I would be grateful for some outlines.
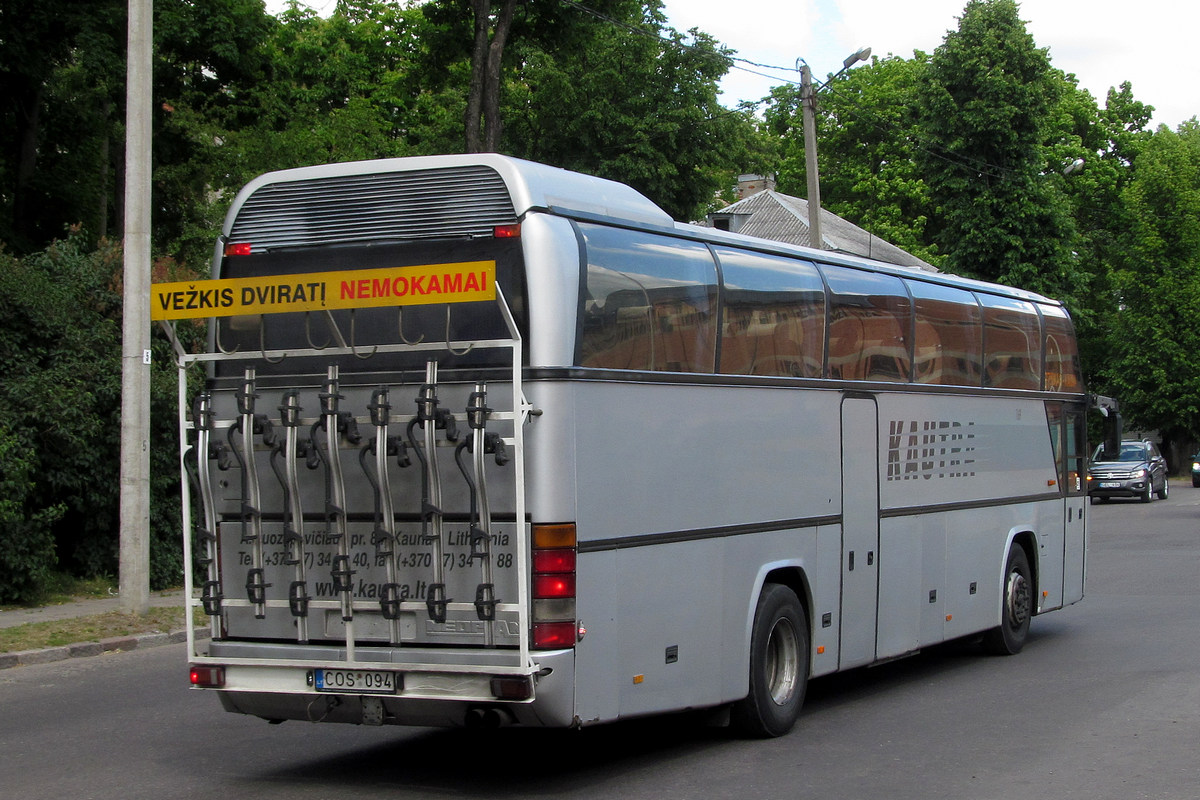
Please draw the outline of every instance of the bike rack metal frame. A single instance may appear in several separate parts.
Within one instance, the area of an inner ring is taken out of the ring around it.
[[[511,338],[467,341],[425,341],[376,345],[371,355],[396,352],[464,353],[471,349],[508,349],[511,354],[511,411],[489,411],[488,420],[512,422],[512,436],[500,439],[511,451],[515,492],[517,601],[495,605],[498,612],[516,613],[519,626],[519,646],[514,650],[491,650],[486,666],[461,663],[386,662],[386,667],[404,672],[473,673],[532,676],[538,669],[530,654],[529,523],[526,512],[524,426],[538,413],[525,397],[522,380],[523,340],[500,286],[496,284],[496,302]],[[340,342],[335,346],[236,352],[188,353],[178,339],[172,322],[161,323],[174,348],[178,374],[179,436],[184,553],[185,594],[188,599],[187,646],[191,663],[233,666],[312,667],[312,660],[261,658],[239,659],[211,658],[197,650],[199,641],[191,610],[202,607],[201,598],[194,596],[192,537],[191,488],[187,479],[186,461],[196,453],[188,438],[197,425],[188,418],[189,369],[198,364],[209,365],[221,361],[278,363],[282,358],[325,358],[348,355],[364,358],[358,345]],[[378,661],[354,661],[353,625],[346,626],[346,660],[336,664],[342,668],[380,669],[383,665]],[[307,604],[314,609],[342,609],[341,600],[312,600]],[[223,609],[253,606],[249,599],[222,599]],[[289,599],[265,599],[264,607],[288,609]],[[474,610],[473,598],[450,607]],[[424,601],[407,600],[403,605],[424,608]],[[466,422],[468,412],[456,412],[455,419]],[[498,664],[496,653],[512,653]],[[214,617],[210,625],[216,632],[220,617]],[[375,611],[378,604],[360,605]],[[403,645],[388,645],[402,652]],[[449,311],[447,307],[447,331],[449,335]],[[204,466],[208,454],[200,454]],[[370,425],[369,416],[360,421]],[[213,428],[224,426],[218,421]]]

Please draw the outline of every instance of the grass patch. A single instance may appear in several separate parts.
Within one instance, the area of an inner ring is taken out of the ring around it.
[[[34,602],[23,605],[0,604],[0,610],[35,607],[49,605],[57,605],[75,600],[103,598],[114,596],[118,587],[118,580],[108,576],[89,578],[78,578],[62,572],[54,572],[47,579],[39,595]]]
[[[40,649],[84,642],[97,642],[104,639],[129,635],[180,630],[185,627],[185,610],[181,607],[152,608],[145,616],[116,611],[81,618],[30,623],[0,630],[0,653]]]

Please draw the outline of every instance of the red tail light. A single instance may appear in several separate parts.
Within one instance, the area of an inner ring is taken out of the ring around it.
[[[575,598],[575,576],[572,572],[568,574],[534,574],[533,579],[533,598],[538,599],[563,598]]]
[[[224,686],[225,682],[225,668],[222,666],[207,666],[193,665],[190,670],[190,683],[194,686],[204,688],[220,688]]]
[[[542,649],[560,649],[573,647],[576,642],[576,627],[574,621],[570,622],[557,622],[535,623],[533,627],[533,643],[535,648]]]
[[[246,256],[251,254],[252,248],[252,243],[227,243],[224,248],[224,256]]]
[[[520,238],[520,223],[500,225],[494,227],[493,234],[495,238]]]
[[[576,554],[574,550],[565,549],[538,550],[533,553],[533,572],[538,573],[558,573],[575,572]]]
[[[576,596],[576,533],[574,524],[554,524],[550,525],[534,525],[532,532],[532,586],[533,606],[532,647],[539,649],[555,649],[573,647],[577,641]]]

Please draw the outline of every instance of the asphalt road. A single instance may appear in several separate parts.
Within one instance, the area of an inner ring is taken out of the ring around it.
[[[1079,605],[1035,619],[1025,652],[1012,658],[983,656],[969,643],[953,643],[905,660],[812,682],[803,718],[791,735],[775,741],[743,741],[678,717],[571,732],[506,730],[489,737],[457,731],[310,725],[292,722],[277,726],[220,711],[216,698],[187,690],[184,648],[176,646],[0,671],[0,794],[5,798],[376,798],[487,797],[656,798],[947,798],[981,800],[1021,797],[1091,800],[1145,798],[1190,799],[1200,794],[1200,492],[1177,483],[1169,501],[1090,506],[1092,533],[1086,599]]]

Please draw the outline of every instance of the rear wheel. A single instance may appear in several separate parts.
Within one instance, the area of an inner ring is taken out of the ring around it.
[[[1028,557],[1021,544],[1014,543],[1011,547],[1006,564],[1004,585],[1002,595],[1001,624],[984,635],[984,646],[990,652],[1001,655],[1012,655],[1020,652],[1027,638],[1034,607],[1034,589]]]
[[[731,725],[742,734],[758,737],[776,737],[787,733],[794,725],[803,702],[809,671],[809,632],[803,609],[794,591],[782,584],[766,584],[759,598],[752,629],[749,658],[749,694],[732,708]]]

